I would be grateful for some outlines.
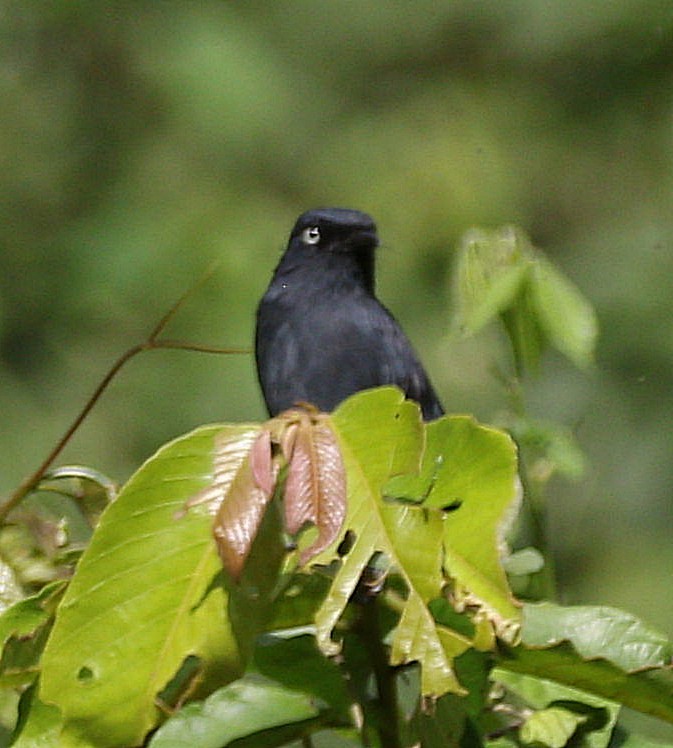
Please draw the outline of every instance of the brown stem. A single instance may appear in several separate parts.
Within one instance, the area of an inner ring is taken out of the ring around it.
[[[22,481],[6,502],[0,506],[0,524],[4,521],[9,513],[32,491],[36,488],[45,473],[67,444],[121,368],[134,356],[146,350],[165,349],[185,350],[209,353],[249,354],[251,350],[236,348],[224,349],[213,346],[170,340],[159,340],[158,337],[195,289],[201,286],[212,274],[216,266],[215,262],[200,280],[187,290],[159,321],[145,341],[130,348],[116,360],[72,423],[48,455],[36,470]]]

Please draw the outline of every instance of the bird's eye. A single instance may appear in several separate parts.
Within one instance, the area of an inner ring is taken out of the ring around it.
[[[303,241],[308,244],[317,244],[320,240],[320,229],[316,226],[315,226],[304,229],[301,236]]]

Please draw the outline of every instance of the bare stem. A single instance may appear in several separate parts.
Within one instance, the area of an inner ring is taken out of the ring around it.
[[[17,488],[0,507],[0,524],[4,521],[9,513],[32,491],[36,488],[46,472],[68,443],[121,368],[131,359],[143,351],[161,349],[186,350],[207,353],[230,354],[249,354],[251,350],[240,348],[221,348],[213,346],[172,340],[160,340],[159,336],[196,288],[200,287],[212,274],[217,265],[213,264],[200,280],[187,290],[159,321],[145,341],[130,348],[117,359],[100,382],[79,413],[48,455],[35,471],[24,479]]]

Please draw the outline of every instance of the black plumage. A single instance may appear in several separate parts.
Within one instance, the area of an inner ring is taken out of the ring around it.
[[[375,252],[378,242],[375,223],[367,214],[353,210],[331,208],[307,211],[299,217],[290,235],[289,242],[257,310],[256,353],[258,376],[269,413],[273,415],[300,402],[308,402],[325,411],[332,411],[343,399],[358,391],[386,384],[396,385],[420,405],[425,419],[430,420],[441,416],[444,410],[423,368],[397,321],[375,296]]]

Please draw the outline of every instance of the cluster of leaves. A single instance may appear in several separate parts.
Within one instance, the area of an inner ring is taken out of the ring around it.
[[[392,387],[354,395],[329,415],[299,407],[265,423],[206,425],[164,446],[137,471],[101,515],[70,580],[63,579],[73,560],[52,558],[53,580],[29,594],[9,601],[0,617],[2,721],[11,726],[14,746],[152,746],[301,745],[332,746],[549,746],[607,747],[618,732],[617,717],[623,705],[673,723],[673,649],[667,639],[629,615],[609,608],[516,602],[511,585],[539,571],[541,555],[533,549],[509,550],[522,494],[516,445],[509,434],[461,415],[423,423],[417,406]],[[461,256],[463,325],[481,325],[493,315],[528,319],[511,330],[537,325],[538,340],[564,347],[549,318],[564,314],[584,337],[594,322],[577,291],[517,231],[468,240]],[[92,479],[71,471],[50,478]],[[589,345],[575,341],[565,352]]]

